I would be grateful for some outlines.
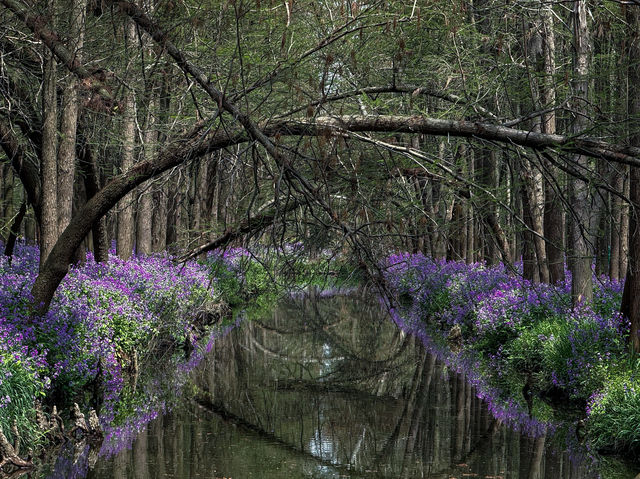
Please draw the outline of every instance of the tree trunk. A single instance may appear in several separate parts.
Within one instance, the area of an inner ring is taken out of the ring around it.
[[[525,215],[527,226],[531,231],[525,232],[525,241],[532,244],[526,245],[527,250],[531,249],[536,254],[531,256],[535,263],[533,267],[537,270],[533,278],[526,278],[538,282],[548,283],[550,281],[546,255],[546,246],[544,238],[544,181],[541,172],[534,167],[527,159],[522,164],[521,174],[523,178],[523,205],[525,209]]]
[[[611,228],[611,201],[609,193],[605,192],[600,192],[596,198],[596,210],[597,220],[595,236],[596,245],[595,264],[595,273],[598,277],[608,273],[609,269],[610,246],[611,236],[610,232]],[[609,175],[605,164],[603,168],[598,168],[599,174],[603,178],[607,178]]]
[[[8,164],[3,164],[0,168],[2,171],[2,181],[0,185],[2,189],[0,198],[2,202],[1,205],[1,210],[2,224],[7,224],[13,216],[14,202],[14,186],[15,180],[12,173],[11,166]],[[7,232],[7,237],[11,233]]]
[[[136,241],[136,250],[137,254],[149,255],[152,251],[152,233],[153,195],[153,185],[142,185],[138,202],[137,218]],[[155,154],[157,143],[157,131],[155,123],[156,108],[157,102],[155,97],[156,93],[152,91],[149,98],[146,127],[144,135],[143,155],[145,160],[152,161]]]
[[[572,206],[573,210],[571,234],[571,270],[573,278],[572,285],[572,303],[575,307],[584,302],[589,303],[593,297],[592,272],[591,268],[593,256],[592,249],[591,226],[591,208],[588,185],[578,178],[572,177],[570,181]],[[587,5],[586,0],[574,0],[573,11],[575,54],[573,69],[573,109],[575,116],[572,127],[575,136],[583,135],[589,126],[589,110],[588,105],[590,35],[587,20]],[[577,154],[573,159],[579,169],[586,171],[589,167],[589,160],[583,155]]]
[[[90,149],[87,145],[83,145],[79,155],[80,161],[79,163],[83,173],[86,195],[88,200],[98,193],[101,185],[98,168],[95,158],[92,154]],[[107,225],[106,217],[101,217],[94,222],[91,230],[93,243],[95,261],[100,263],[108,261],[109,246],[107,232]]]
[[[78,79],[73,75],[69,75],[63,93],[60,140],[58,155],[57,177],[58,233],[62,232],[70,222],[72,215],[76,151],[76,136],[79,105],[78,90]],[[73,0],[71,6],[69,28],[69,46],[74,56],[74,61],[81,61],[81,52],[84,41],[84,26],[87,0]]]
[[[632,167],[630,173],[630,180],[629,185],[631,205],[631,211],[629,225],[629,259],[621,309],[622,313],[628,317],[631,323],[629,343],[633,351],[640,352],[640,339],[638,335],[640,327],[640,191],[640,168]],[[635,146],[640,146],[640,7],[633,5],[628,5],[626,9],[626,18],[629,32],[628,36],[629,94],[629,115],[630,143]]]
[[[630,217],[630,205],[626,202],[622,202],[621,215],[622,218],[620,228],[620,277],[626,277],[628,268],[630,231],[629,225]],[[623,188],[624,196],[628,198],[630,197],[630,182],[629,175],[630,170],[629,166],[624,168],[625,173],[623,183]]]
[[[611,202],[611,214],[612,218],[611,233],[611,254],[609,266],[609,275],[612,279],[617,280],[621,279],[620,270],[621,242],[621,237],[620,230],[622,226],[622,199],[616,195],[612,195]],[[615,164],[612,168],[612,184],[617,191],[623,192],[624,184],[624,177]]]
[[[490,264],[494,264],[501,260],[506,263],[509,263],[510,253],[507,240],[503,230],[499,225],[498,216],[498,206],[492,198],[485,198],[480,205],[477,205],[485,225],[485,244],[486,242],[485,260]],[[497,153],[492,149],[482,149],[478,156],[479,160],[476,170],[479,174],[479,180],[484,188],[488,191],[493,193],[498,190],[499,179]]]
[[[120,172],[123,173],[129,170],[134,164],[136,128],[135,122],[136,114],[136,107],[134,91],[127,91],[124,102],[124,115],[122,127],[122,136],[123,142]],[[133,251],[134,231],[134,216],[133,203],[134,199],[132,194],[127,194],[122,199],[120,203],[120,211],[118,215],[117,241],[116,246],[118,256],[123,259],[128,259],[131,255]],[[127,42],[130,48],[130,55],[133,56],[133,46],[136,42],[135,24],[131,21],[127,23],[126,32]]]
[[[153,201],[155,206],[153,210],[152,225],[152,250],[155,252],[160,252],[166,249],[168,213],[168,191],[167,184],[169,180],[167,176],[162,176],[154,187],[153,195],[154,197]]]
[[[524,207],[528,210],[526,214],[529,220],[528,226],[532,231],[525,234],[525,240],[534,243],[526,248],[533,248],[535,252],[535,267],[538,271],[534,276],[537,281],[549,283],[549,273],[547,261],[546,246],[544,238],[544,212],[545,200],[544,182],[542,171],[533,164],[531,159],[525,158],[521,166],[525,198]],[[531,103],[534,111],[543,109],[541,102],[541,87],[538,80],[538,76],[544,76],[544,60],[545,54],[543,46],[543,20],[536,14],[534,19],[525,35],[526,39],[527,59],[529,63],[529,79],[531,95]],[[532,132],[542,132],[543,117],[537,117],[532,120]]]
[[[176,249],[179,238],[178,230],[180,229],[182,220],[182,196],[180,175],[175,175],[168,180],[169,187],[168,210],[166,232],[166,246],[172,249]]]
[[[44,55],[45,61],[42,95],[43,121],[41,155],[41,170],[40,174],[42,195],[41,204],[42,204],[40,222],[40,264],[41,270],[58,238],[57,189],[57,106],[56,83],[57,71],[55,56],[45,47]],[[48,9],[53,19],[55,7],[54,0],[49,0]]]
[[[476,233],[475,228],[475,212],[474,214],[475,206],[472,200],[468,205],[467,241],[466,250],[466,259],[467,263],[473,263],[475,260],[474,241]],[[474,153],[472,148],[466,148],[467,154],[464,156],[468,157],[467,161],[468,169],[468,174],[471,179],[475,181],[475,174]],[[509,262],[512,261],[511,257],[508,257]]]
[[[24,218],[27,211],[27,201],[23,201],[17,214],[11,223],[8,236],[6,240],[4,255],[8,257],[9,264],[11,263],[15,244],[19,234],[20,228]]]
[[[168,186],[169,178],[166,174],[161,176],[153,187],[153,200],[154,206],[152,220],[152,251],[159,252],[166,250],[166,245],[168,214]],[[158,122],[160,126],[166,124],[170,114],[171,103],[171,99],[169,79],[169,69],[168,67],[162,71],[161,77],[158,110]],[[162,145],[167,139],[167,132],[158,130],[157,137],[158,145]]]
[[[549,273],[549,282],[553,284],[564,280],[564,230],[563,207],[558,198],[558,193],[555,186],[551,183],[562,175],[556,166],[546,163],[546,167],[550,177],[545,179],[544,186],[545,203],[544,208],[544,230],[546,241],[546,250]],[[541,99],[542,107],[546,109],[554,107],[556,102],[556,94],[554,78],[556,68],[555,55],[556,50],[555,41],[553,8],[552,4],[541,5],[542,11],[542,32],[544,63],[544,78],[541,84]],[[542,132],[546,134],[556,134],[556,115],[554,110],[542,115]]]
[[[547,241],[546,250],[548,255],[549,273],[549,281],[553,284],[564,281],[565,277],[564,242],[564,236],[565,226],[563,208],[559,193],[556,188],[562,188],[562,184],[559,180],[557,185],[552,185],[550,181],[545,181],[545,213],[544,222],[545,236]],[[563,174],[556,169],[552,170],[555,178],[560,178]]]
[[[534,246],[534,227],[531,212],[532,209],[529,203],[529,197],[525,187],[521,187],[523,219],[526,227],[522,232],[522,246],[523,278],[536,284],[540,282],[539,272],[536,261],[536,252]]]

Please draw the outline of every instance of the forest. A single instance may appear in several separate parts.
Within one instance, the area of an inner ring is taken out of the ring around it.
[[[369,285],[403,330],[438,337],[441,359],[456,372],[483,369],[486,378],[475,382],[480,396],[502,403],[516,397],[518,414],[497,406],[499,421],[517,426],[516,416],[536,438],[555,420],[557,404],[568,404],[593,450],[637,459],[640,349],[640,4],[637,0],[204,0],[0,0],[0,239],[4,250],[0,274],[0,468],[31,468],[18,443],[41,444],[59,418],[53,405],[96,409],[102,428],[125,417],[124,398],[136,396],[138,370],[169,342],[197,350],[207,322],[230,321],[228,310],[250,303],[271,308],[277,296],[297,285],[330,279],[333,285]],[[34,399],[41,401],[46,420],[35,420]],[[87,435],[99,426],[75,422]]]

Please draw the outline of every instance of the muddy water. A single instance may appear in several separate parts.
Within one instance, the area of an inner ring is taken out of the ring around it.
[[[285,301],[273,314],[258,321],[247,321],[218,342],[193,375],[195,386],[189,389],[181,406],[149,423],[132,444],[111,457],[101,457],[86,477],[95,478],[303,478],[385,477],[569,479],[595,476],[584,463],[567,453],[563,444],[544,436],[534,439],[522,436],[494,421],[463,376],[449,373],[416,339],[400,332],[381,310],[378,302],[341,297],[319,300],[309,298]]]

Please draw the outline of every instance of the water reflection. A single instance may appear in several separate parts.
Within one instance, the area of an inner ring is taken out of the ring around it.
[[[566,453],[555,452],[547,437],[524,438],[495,421],[461,374],[449,374],[443,365],[426,352],[420,341],[399,331],[381,312],[378,302],[344,298],[322,299],[306,298],[286,301],[270,317],[244,324],[216,343],[194,374],[193,399],[172,413],[154,420],[139,436],[131,449],[98,463],[88,478],[206,478],[385,477],[566,479],[591,477],[585,466],[570,460]]]

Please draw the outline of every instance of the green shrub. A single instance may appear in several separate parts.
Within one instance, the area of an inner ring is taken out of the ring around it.
[[[555,372],[566,370],[566,361],[571,353],[571,348],[568,342],[568,323],[562,318],[553,316],[533,324],[530,328],[520,331],[520,335],[509,344],[505,351],[508,367],[515,372],[532,374],[536,382],[537,389],[546,390],[556,385]]]
[[[609,378],[607,384],[602,392],[593,395],[589,402],[587,413],[587,432],[591,443],[597,448],[601,450],[632,453],[640,451],[640,379],[630,372],[626,371]]]
[[[41,400],[45,395],[45,382],[39,372],[29,360],[9,351],[0,351],[0,427],[6,436],[12,437],[11,428],[15,419],[17,426],[24,441],[29,444],[34,444],[37,440],[39,433],[35,421],[35,404],[37,400]]]

